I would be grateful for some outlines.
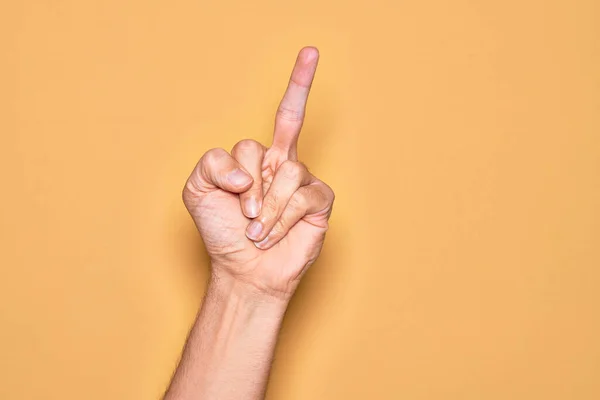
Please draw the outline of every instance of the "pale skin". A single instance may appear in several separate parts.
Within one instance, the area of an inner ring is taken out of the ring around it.
[[[190,334],[177,369],[165,396],[165,400],[212,399],[260,399],[264,398],[277,337],[287,306],[305,272],[319,255],[323,244],[334,199],[331,188],[311,174],[298,159],[297,143],[304,118],[307,99],[320,55],[315,47],[305,47],[299,53],[286,91],[277,111],[272,145],[268,148],[253,140],[242,140],[229,152],[222,149],[211,149],[203,155],[188,179],[183,191],[183,200],[201,235],[211,261],[211,276],[204,301]]]

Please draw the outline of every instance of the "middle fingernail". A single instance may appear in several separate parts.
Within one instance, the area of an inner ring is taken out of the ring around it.
[[[251,222],[246,231],[249,238],[254,240],[258,238],[260,236],[262,229],[262,224],[258,221],[255,221]]]

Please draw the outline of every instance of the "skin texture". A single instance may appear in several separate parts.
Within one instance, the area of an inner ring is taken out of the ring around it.
[[[183,200],[201,235],[211,260],[211,278],[203,304],[187,342],[179,365],[165,399],[259,399],[264,397],[268,375],[279,328],[288,303],[304,273],[320,254],[335,196],[330,187],[312,175],[304,165],[298,161],[297,144],[304,117],[307,99],[320,55],[315,47],[305,47],[299,53],[286,91],[277,111],[272,145],[268,148],[253,140],[242,140],[229,152],[223,149],[211,149],[203,155],[186,182],[183,192]]]

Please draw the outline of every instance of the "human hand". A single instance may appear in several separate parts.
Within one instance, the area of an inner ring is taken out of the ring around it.
[[[326,233],[335,195],[330,187],[312,175],[297,157],[297,142],[303,122],[307,99],[316,69],[319,55],[316,48],[306,47],[300,51],[286,91],[277,111],[272,145],[268,148],[253,140],[245,139],[236,144],[230,154],[222,149],[212,149],[204,154],[188,179],[183,190],[183,200],[202,237],[211,260],[213,275],[225,275],[260,292],[286,299],[292,295],[302,276],[319,255]]]

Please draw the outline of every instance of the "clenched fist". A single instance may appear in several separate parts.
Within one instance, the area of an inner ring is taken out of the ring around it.
[[[224,274],[263,293],[287,299],[292,295],[303,274],[319,255],[326,233],[335,195],[331,188],[311,174],[297,158],[297,144],[303,121],[308,96],[318,62],[319,55],[316,48],[306,47],[298,55],[287,89],[276,114],[273,144],[268,148],[251,139],[242,140],[234,146],[230,153],[223,149],[211,149],[203,155],[188,179],[183,190],[183,199],[203,239],[212,263],[212,273],[218,276]]]

